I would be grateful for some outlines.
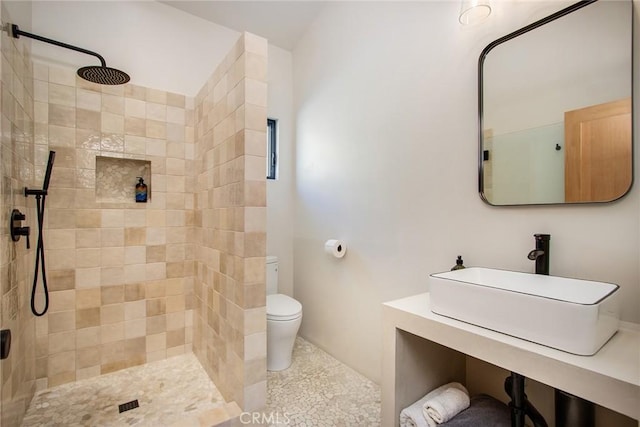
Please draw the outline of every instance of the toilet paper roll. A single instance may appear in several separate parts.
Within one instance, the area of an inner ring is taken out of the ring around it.
[[[341,258],[345,255],[346,251],[346,246],[342,241],[335,239],[331,239],[326,241],[324,246],[325,252],[337,258]]]

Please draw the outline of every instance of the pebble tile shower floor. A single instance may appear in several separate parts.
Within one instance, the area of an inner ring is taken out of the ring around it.
[[[236,405],[226,403],[193,354],[187,354],[121,371],[44,390],[35,395],[22,426],[89,426],[93,427],[112,426],[163,426],[180,427],[222,425],[243,426],[242,419],[249,420],[249,413],[237,419],[241,412]],[[380,425],[380,387],[302,338],[296,338],[292,367],[284,371],[267,373],[268,389],[267,404],[262,420],[269,426],[325,427],[374,427]],[[137,399],[140,407],[118,413],[118,405]],[[235,417],[235,423],[223,422]]]

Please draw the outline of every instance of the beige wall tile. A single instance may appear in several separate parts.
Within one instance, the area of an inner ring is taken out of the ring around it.
[[[98,287],[100,286],[100,276],[101,268],[98,267],[94,268],[79,268],[75,270],[75,281],[77,289],[82,289]]]
[[[70,331],[52,334],[49,336],[48,355],[69,351],[74,351],[76,348],[76,334],[75,329],[74,331]]]
[[[166,327],[167,331],[173,331],[171,330],[181,329],[185,328],[185,314],[182,312],[175,312],[171,313],[166,313]]]
[[[51,249],[47,251],[47,266],[49,270],[60,270],[71,269],[75,268],[75,258],[69,256],[69,249]]]
[[[102,305],[100,312],[100,319],[101,325],[111,324],[124,322],[124,304],[118,304]]]
[[[167,105],[167,92],[155,89],[147,88],[146,91],[146,95],[145,100],[148,102],[163,104]]]
[[[48,361],[48,376],[50,377],[67,372],[75,371],[75,351],[68,351],[55,354],[49,356]]]
[[[145,298],[145,287],[143,283],[135,283],[133,284],[126,284],[124,288],[124,301],[136,301],[141,300]]]
[[[75,311],[64,311],[62,312],[53,312],[48,314],[49,318],[48,323],[49,333],[51,334],[59,332],[70,331],[75,329]]]
[[[100,307],[101,303],[101,289],[97,287],[96,288],[86,289],[78,289],[76,292],[76,309],[83,309],[87,308]]]
[[[156,245],[154,246],[147,246],[146,253],[146,263],[153,263],[162,262],[166,261],[166,245]]]
[[[146,103],[142,100],[130,98],[125,98],[125,114],[127,117],[146,118]]]
[[[75,251],[76,261],[76,267],[81,268],[100,267],[100,249],[96,248],[88,248],[86,249],[78,249]]]
[[[76,329],[80,329],[93,327],[100,326],[100,308],[96,307],[88,308],[76,310],[76,323],[75,325]]]
[[[61,85],[52,83],[49,83],[48,90],[48,100],[50,104],[55,104],[67,106],[72,107],[76,107],[75,88],[68,86]]]
[[[139,86],[131,84],[127,84],[126,86],[125,84],[125,97],[127,98],[131,98],[140,100],[144,101],[146,97],[146,88]]]
[[[147,298],[157,298],[166,296],[166,288],[165,281],[150,281],[145,284],[145,290]]]
[[[75,297],[76,290],[66,290],[64,291],[52,291],[49,293],[50,299],[50,303],[49,307],[51,312],[75,310]]]
[[[166,232],[165,228],[161,227],[147,227],[146,232],[146,246],[164,245],[166,242]]]
[[[48,272],[48,284],[49,290],[53,292],[74,289],[75,287],[75,271],[72,269],[65,270],[57,270]]]
[[[78,349],[76,353],[76,365],[77,369],[88,368],[88,367],[99,366],[101,361],[100,354],[100,346],[94,346]]]
[[[125,350],[125,345],[124,339],[107,343],[103,343],[100,347],[101,363],[104,371],[104,365],[124,360],[125,356],[124,352]]]
[[[146,281],[146,264],[132,264],[130,265],[124,265],[124,280],[125,284],[134,284],[140,282]]]
[[[101,123],[101,116],[99,112],[95,111],[79,109],[76,112],[76,128],[93,131],[100,131],[102,126]]]
[[[173,93],[167,93],[167,105],[180,108],[185,108],[186,106],[186,98],[184,95]]]
[[[162,139],[166,139],[166,123],[159,121],[147,119],[146,122],[146,127],[145,136],[149,138]],[[51,118],[51,112],[50,114],[50,120]]]
[[[103,228],[101,231],[101,237],[100,242],[102,247],[120,247],[124,246],[124,228]]]
[[[146,349],[147,353],[153,353],[162,350],[166,350],[166,332],[150,335],[146,335]]]
[[[125,321],[129,321],[131,320],[145,318],[146,316],[146,300],[137,300],[139,301],[126,302],[124,303],[125,317]]]
[[[129,135],[125,135],[125,147],[124,151],[128,154],[141,154],[141,155],[146,153],[146,144],[147,142],[145,137],[141,136]]]
[[[159,316],[147,317],[146,320],[146,331],[147,335],[151,335],[156,334],[167,331],[166,319],[166,315],[157,315]]]
[[[76,228],[97,228],[101,227],[102,212],[99,210],[81,209],[76,211]]]
[[[76,230],[76,248],[99,248],[101,245],[101,234],[99,229],[83,229],[81,230]]]
[[[105,286],[100,288],[101,292],[101,304],[104,305],[120,303],[124,302],[124,285],[118,285],[116,286]]]
[[[147,247],[143,246],[129,246],[125,248],[125,259],[124,261],[126,265],[131,264],[142,264],[146,262],[146,257]]]
[[[185,299],[184,295],[174,295],[166,297],[166,310],[168,313],[177,312],[183,312],[185,309]]]
[[[49,111],[49,116],[48,121],[50,125],[72,128],[76,127],[76,112],[75,108],[67,106],[53,104],[49,104],[48,113]]]
[[[74,209],[58,209],[54,210],[50,209],[47,213],[47,220],[49,229],[68,229],[75,228],[76,222],[76,213]]]
[[[105,209],[101,211],[101,227],[114,228],[124,227],[124,210],[120,209]]]
[[[101,344],[111,343],[109,344],[116,344],[124,339],[124,322],[118,322],[120,323],[104,324],[100,326],[101,336]],[[102,351],[104,352],[104,346],[103,344]]]
[[[124,267],[104,267],[100,269],[100,286],[111,285],[120,285],[124,284]]]
[[[185,342],[185,333],[184,328],[167,331],[166,336],[166,347],[169,348],[180,346],[183,346]]]
[[[107,133],[125,134],[125,127],[124,116],[106,112],[101,113],[101,131]]]
[[[80,329],[76,331],[76,347],[77,349],[94,347],[99,345],[101,341],[101,332],[100,327],[89,327],[91,328]]]
[[[146,119],[142,118],[132,117],[125,117],[124,130],[127,135],[142,137],[146,137]]]
[[[166,313],[166,303],[165,296],[161,298],[147,299],[146,302],[146,313],[148,317],[158,316]]]
[[[78,109],[81,109],[95,111],[101,111],[101,95],[95,92],[83,89],[76,89],[76,105]]]
[[[163,122],[167,122],[167,108],[166,104],[161,104],[150,102],[146,102],[146,119],[158,121]]]
[[[128,321],[125,321],[124,329],[125,331],[125,339],[141,337],[146,337],[146,325],[147,321],[146,317],[141,319],[137,319]]]
[[[129,228],[125,228],[124,232],[125,236],[125,246],[141,246],[146,244],[147,238],[147,229],[144,227],[131,227]]]
[[[48,78],[49,82],[63,85],[75,87],[76,85],[76,75],[74,70],[69,68],[53,67],[49,67]]]
[[[124,265],[124,247],[102,247],[101,250],[101,266],[106,267],[116,267]]]
[[[80,381],[80,380],[92,378],[100,375],[101,371],[100,366],[91,366],[91,367],[79,369],[76,370],[76,381]]]
[[[158,280],[166,278],[166,263],[158,262],[160,263],[154,263],[146,264],[146,280]]]

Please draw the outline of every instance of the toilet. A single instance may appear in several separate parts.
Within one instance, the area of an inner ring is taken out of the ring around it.
[[[266,282],[267,290],[266,304],[267,320],[267,370],[272,371],[278,371],[286,369],[291,365],[292,354],[296,336],[302,321],[302,306],[298,301],[286,295],[277,293],[278,279],[278,259],[274,256],[267,256],[266,266],[267,270]]]

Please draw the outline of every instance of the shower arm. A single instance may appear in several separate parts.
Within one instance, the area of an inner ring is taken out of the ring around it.
[[[40,41],[82,53],[94,56],[100,60],[102,67],[106,67],[106,62],[103,57],[99,54],[95,52],[75,46],[54,40],[40,36],[20,30],[17,24],[11,24],[10,30],[11,36],[17,39],[22,36]]]

